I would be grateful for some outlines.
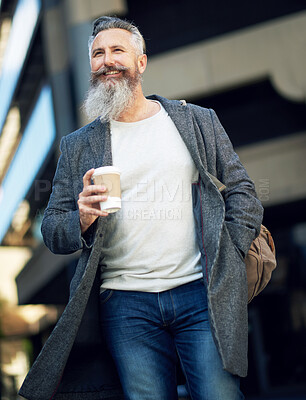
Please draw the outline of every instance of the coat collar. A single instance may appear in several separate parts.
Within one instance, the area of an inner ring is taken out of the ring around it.
[[[193,159],[195,164],[201,175],[206,175],[206,158],[202,135],[197,126],[194,122],[194,118],[190,107],[185,105],[184,102],[176,100],[169,100],[163,97],[157,95],[153,95],[146,98],[159,101],[165,109],[174,123]],[[98,118],[87,126],[87,135],[94,157],[95,165],[100,166],[112,165],[112,159],[111,138],[110,127],[109,123],[101,122],[99,118]]]

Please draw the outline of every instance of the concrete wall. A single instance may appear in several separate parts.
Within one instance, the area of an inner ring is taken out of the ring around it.
[[[291,100],[298,101],[306,101],[306,75],[305,71],[306,59],[306,11],[296,14],[260,24],[215,38],[177,49],[151,58],[145,75],[144,88],[146,94],[157,93],[170,98],[181,98],[186,97],[193,98],[209,94],[258,80],[268,76],[279,93]]]

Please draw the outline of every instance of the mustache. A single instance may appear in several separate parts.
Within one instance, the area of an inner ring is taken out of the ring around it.
[[[96,71],[91,71],[92,76],[94,77],[98,77],[105,74],[109,72],[116,71],[123,72],[121,71],[126,71],[130,68],[118,65],[114,65],[116,66],[111,66],[109,67],[103,66],[99,69]]]

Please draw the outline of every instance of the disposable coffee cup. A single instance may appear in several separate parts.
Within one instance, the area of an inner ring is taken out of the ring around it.
[[[95,185],[104,185],[107,189],[107,193],[108,197],[106,201],[100,202],[100,209],[109,213],[113,213],[118,211],[121,207],[121,199],[120,176],[120,171],[118,168],[111,166],[104,167],[96,168],[92,176],[93,181]]]

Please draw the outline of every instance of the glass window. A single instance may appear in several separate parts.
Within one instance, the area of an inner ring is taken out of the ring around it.
[[[0,79],[0,91],[1,95],[0,100],[0,130],[2,130],[10,105],[28,50],[39,15],[41,5],[39,0],[19,0],[13,19],[11,30],[4,57]]]
[[[46,85],[41,91],[33,112],[26,127],[21,141],[14,158],[3,182],[0,201],[0,243],[9,228],[14,213],[19,205],[26,195],[46,157],[54,141],[56,135],[51,88]]]

